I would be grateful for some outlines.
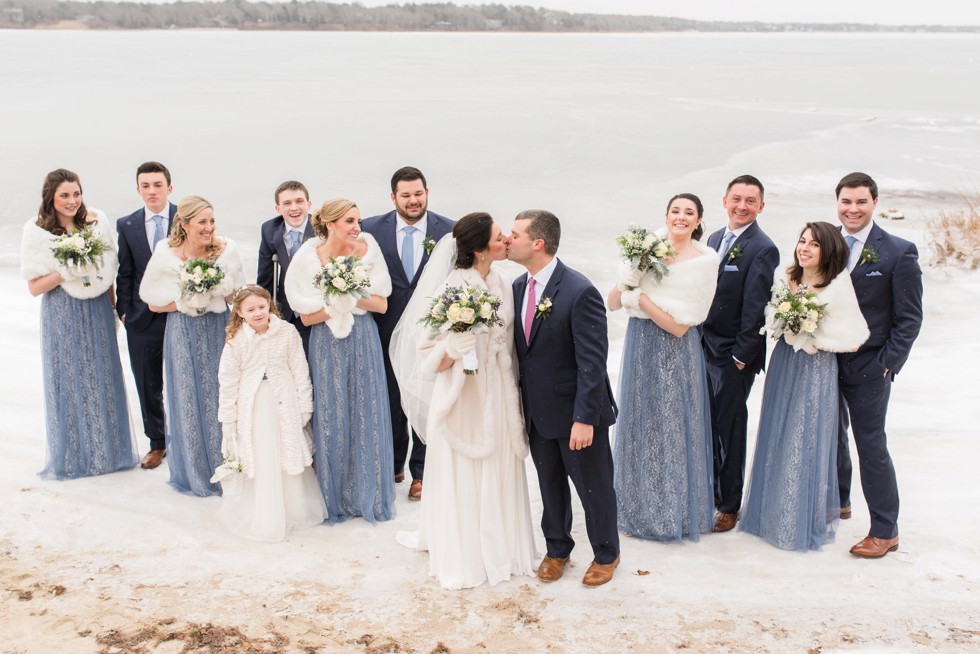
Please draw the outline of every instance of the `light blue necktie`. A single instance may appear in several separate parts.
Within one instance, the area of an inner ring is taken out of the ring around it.
[[[849,249],[848,267],[848,271],[852,271],[856,264],[852,264],[854,257],[852,256],[855,246],[855,244],[858,242],[855,236],[850,235],[846,235],[844,239]]]
[[[292,259],[302,243],[302,238],[299,230],[289,229],[287,233],[288,233],[290,240],[290,244],[288,250],[290,260]]]
[[[163,217],[159,215],[155,215],[151,217],[155,224],[155,226],[151,251],[155,250],[157,243],[165,238],[165,234],[163,224]]]
[[[414,257],[414,240],[413,235],[418,229],[414,227],[408,226],[405,229],[405,233],[402,244],[401,259],[406,278],[411,282],[414,277],[415,272]]]
[[[733,241],[735,240],[736,236],[732,231],[727,231],[723,240],[721,247],[718,251],[721,256],[724,257],[728,251]]]

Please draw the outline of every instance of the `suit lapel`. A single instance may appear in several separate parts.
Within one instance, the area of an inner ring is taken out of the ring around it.
[[[279,260],[280,266],[288,265],[290,258],[288,250],[285,245],[284,237],[286,226],[285,220],[283,219],[275,225],[272,231],[272,244],[275,250]]]
[[[514,296],[515,316],[518,327],[515,327],[515,333],[517,333],[521,342],[519,347],[526,349],[527,341],[524,329],[524,312],[523,299],[527,286],[528,274],[526,273],[517,279],[513,287]]]
[[[412,282],[406,278],[398,252],[396,242],[397,237],[396,232],[397,223],[395,219],[395,212],[390,212],[384,217],[382,229],[378,230],[377,240],[386,262],[390,274],[394,280],[396,278],[402,281],[403,285],[408,288]]]
[[[559,260],[548,283],[542,292],[536,293],[536,304],[541,302],[542,299],[548,298],[554,301],[558,294],[562,276],[565,268],[562,262]],[[529,349],[534,342],[537,334],[541,327],[541,323],[548,318],[539,318],[535,317],[532,321],[531,332],[528,344]],[[523,321],[524,314],[522,309],[521,316]],[[535,315],[538,310],[535,309]],[[523,309],[526,310],[526,305]]]
[[[860,262],[863,258],[863,248],[870,248],[880,253],[880,243],[883,232],[875,223],[869,233],[867,241],[862,245],[862,253],[858,258],[858,262],[850,273],[853,281],[864,275],[857,272],[862,271],[867,264]],[[842,235],[846,235],[842,230]]]

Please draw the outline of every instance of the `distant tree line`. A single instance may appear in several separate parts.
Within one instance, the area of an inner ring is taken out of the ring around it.
[[[776,31],[925,31],[978,32],[980,27],[892,26],[853,24],[822,24],[698,21],[667,17],[570,13],[526,6],[491,4],[476,6],[457,6],[450,3],[434,4],[399,4],[370,8],[358,4],[292,0],[286,3],[227,0],[220,2],[176,2],[161,4],[134,2],[82,2],[67,0],[0,0],[0,28],[43,28],[71,22],[96,29],[158,29],[223,28],[247,30],[440,31],[483,32],[633,32],[719,31],[736,32]]]

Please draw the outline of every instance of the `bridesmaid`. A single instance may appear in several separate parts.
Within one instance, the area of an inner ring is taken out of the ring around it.
[[[220,494],[220,485],[209,480],[221,461],[221,428],[218,418],[218,369],[229,315],[228,306],[235,289],[244,284],[243,263],[234,242],[216,235],[213,206],[200,196],[187,196],[179,203],[167,241],[158,243],[149,262],[140,287],[140,297],[153,312],[169,313],[164,340],[164,350],[167,421],[167,449],[171,485],[179,491],[204,496]],[[179,270],[189,259],[204,259],[214,263],[224,271],[225,277],[207,296],[188,299],[179,289]]]
[[[83,201],[80,180],[73,171],[58,169],[47,174],[42,187],[42,200],[37,217],[28,221],[23,231],[21,269],[32,295],[41,295],[41,343],[47,439],[47,463],[39,476],[62,480],[102,474],[134,467],[138,460],[129,415],[115,331],[113,282],[118,265],[114,244],[116,239],[111,225],[103,213],[87,209]],[[55,237],[76,232],[87,227],[103,240],[108,248],[99,267],[88,271],[62,266],[50,251]]]
[[[870,334],[858,304],[847,267],[849,249],[837,227],[825,222],[806,223],[794,252],[794,262],[786,271],[786,282],[793,291],[803,284],[816,293],[827,309],[812,338],[785,333],[776,343],[766,376],[761,417],[747,498],[742,510],[741,529],[759,536],[779,548],[803,551],[820,548],[825,542],[832,542],[840,511],[836,461],[839,405],[837,352],[855,352]],[[775,337],[773,304],[766,307],[767,329]]]
[[[719,262],[718,254],[701,243],[703,206],[698,197],[684,192],[671,199],[667,206],[666,229],[658,234],[672,243],[677,255],[667,262],[670,271],[658,285],[653,274],[625,270],[623,283],[609,292],[608,305],[612,311],[625,306],[631,315],[625,339],[619,396],[620,411],[613,451],[619,527],[629,535],[654,540],[698,540],[700,534],[713,529],[711,424],[706,372],[697,326],[707,317],[716,286]]]
[[[372,236],[360,231],[360,212],[350,200],[336,199],[325,202],[313,215],[312,224],[316,237],[306,241],[294,255],[285,279],[285,289],[293,309],[301,313],[303,323],[312,326],[309,342],[309,361],[314,393],[314,411],[312,421],[315,468],[327,508],[327,521],[331,524],[359,515],[372,523],[394,517],[393,448],[382,349],[376,324],[367,312],[385,312],[392,286],[382,253]],[[370,298],[358,300],[352,309],[328,307],[322,294],[313,284],[314,277],[330,258],[350,255],[360,256],[368,267],[370,279]]]

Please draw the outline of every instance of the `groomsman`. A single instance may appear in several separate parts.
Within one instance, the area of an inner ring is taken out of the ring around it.
[[[309,353],[309,337],[311,328],[303,324],[298,314],[290,307],[284,287],[284,281],[291,259],[302,243],[313,236],[310,212],[311,205],[307,188],[301,182],[290,180],[279,185],[275,192],[275,207],[279,215],[263,223],[261,227],[256,283],[267,290],[274,298],[283,319],[293,324],[300,333],[305,351]],[[278,277],[276,271],[274,259],[278,262]]]
[[[170,171],[161,163],[151,161],[140,164],[136,173],[137,191],[145,203],[143,207],[117,220],[119,265],[116,283],[116,310],[125,327],[131,364],[140,403],[145,435],[150,441],[150,451],[141,459],[141,467],[148,470],[158,467],[166,455],[163,395],[163,345],[167,314],[151,312],[139,296],[139,288],[148,262],[158,242],[166,240],[177,207],[168,201],[172,188]]]
[[[390,362],[389,347],[392,334],[413,293],[435,243],[452,231],[454,221],[428,210],[428,190],[425,177],[418,168],[404,167],[396,171],[391,179],[391,199],[396,209],[386,214],[372,217],[362,221],[361,229],[375,237],[385,258],[394,289],[388,299],[388,307],[385,313],[372,313],[377,323],[383,348],[394,443],[394,473],[396,483],[404,480],[404,467],[408,456],[410,439],[412,444],[409,470],[413,478],[408,495],[410,500],[421,500],[425,453],[425,446],[408,423],[401,406],[401,394]]]
[[[895,471],[887,447],[885,428],[887,406],[892,382],[907,360],[922,323],[922,282],[915,244],[886,233],[871,219],[878,200],[878,189],[874,180],[864,173],[857,172],[844,176],[836,187],[837,207],[841,230],[850,249],[848,267],[859,305],[872,335],[856,352],[838,354],[841,401],[838,453],[838,470],[842,519],[851,518],[850,487],[852,470],[847,436],[848,422],[852,430],[858,454],[862,485],[871,520],[869,535],[850,549],[851,554],[867,558],[880,558],[899,547],[898,526],[899,498]]]
[[[770,298],[774,272],[779,260],[779,250],[759,226],[757,218],[765,206],[763,184],[754,176],[742,175],[729,182],[723,201],[728,217],[728,225],[710,235],[706,244],[718,251],[721,258],[716,292],[702,331],[711,400],[715,488],[717,509],[714,532],[730,531],[736,524],[743,494],[748,415],[747,400],[756,375],[765,367],[765,337],[759,333],[764,323],[764,309]]]
[[[543,506],[541,526],[548,548],[536,574],[541,581],[552,582],[561,577],[575,543],[571,535],[572,507],[568,478],[574,484],[585,513],[586,530],[595,556],[582,581],[586,586],[597,586],[610,581],[620,561],[616,495],[613,484],[613,463],[609,440],[609,427],[615,423],[617,411],[606,370],[608,342],[605,307],[601,295],[586,277],[566,266],[556,257],[561,233],[559,219],[549,211],[531,210],[517,214],[508,243],[508,258],[528,269],[512,284],[517,317],[514,334],[519,367],[519,382],[530,451],[537,472]]]

